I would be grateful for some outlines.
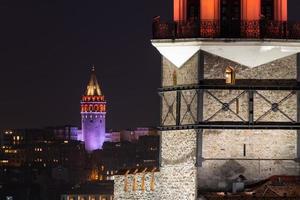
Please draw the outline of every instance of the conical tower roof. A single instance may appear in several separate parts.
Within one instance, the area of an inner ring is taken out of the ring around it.
[[[102,94],[100,87],[98,83],[96,75],[94,65],[92,68],[91,76],[89,82],[87,86],[87,89],[85,95],[88,96],[101,96]]]

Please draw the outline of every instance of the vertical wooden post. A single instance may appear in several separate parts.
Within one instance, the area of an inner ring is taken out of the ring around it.
[[[145,180],[146,172],[147,168],[145,168],[142,172],[142,176],[141,189],[144,193],[145,190]]]
[[[155,179],[154,175],[156,175],[154,173],[156,169],[155,167],[151,172],[151,180],[150,187],[151,191],[154,191],[155,189]]]
[[[124,176],[125,176],[124,179],[124,191],[127,192],[128,192],[128,176],[129,170],[127,170],[127,171]]]
[[[134,178],[133,176],[133,189],[132,187],[133,191],[135,191],[137,190],[137,179],[136,175],[138,171],[138,169],[136,169],[133,174]]]

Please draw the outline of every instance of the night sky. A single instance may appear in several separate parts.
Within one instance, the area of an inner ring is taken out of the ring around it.
[[[159,119],[159,98],[156,90],[160,85],[160,58],[158,52],[150,45],[152,17],[159,15],[165,19],[170,19],[172,11],[172,0],[131,0],[127,1],[99,0],[0,0],[0,54],[0,90],[1,94],[0,103],[0,128],[35,128],[70,124],[80,126],[80,99],[85,90],[90,75],[91,65],[95,65],[98,78],[108,103],[107,124],[108,129],[114,129],[131,128],[143,126],[157,126]],[[300,20],[300,0],[289,0],[289,18],[293,20]]]

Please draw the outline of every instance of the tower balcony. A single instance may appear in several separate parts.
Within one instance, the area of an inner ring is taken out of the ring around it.
[[[161,19],[157,18],[153,20],[153,39],[173,39],[196,38],[220,38],[229,39],[233,38],[252,39],[300,39],[300,22],[288,21],[259,20],[230,20],[226,21],[214,20],[194,20],[180,21],[164,22],[159,20]]]

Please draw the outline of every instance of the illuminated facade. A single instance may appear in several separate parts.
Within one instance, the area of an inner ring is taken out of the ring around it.
[[[89,152],[97,149],[101,149],[105,139],[106,130],[105,127],[106,103],[104,95],[102,93],[96,77],[95,69],[93,68],[89,82],[85,93],[82,97],[81,104],[82,131],[83,139],[85,143],[85,149]]]

